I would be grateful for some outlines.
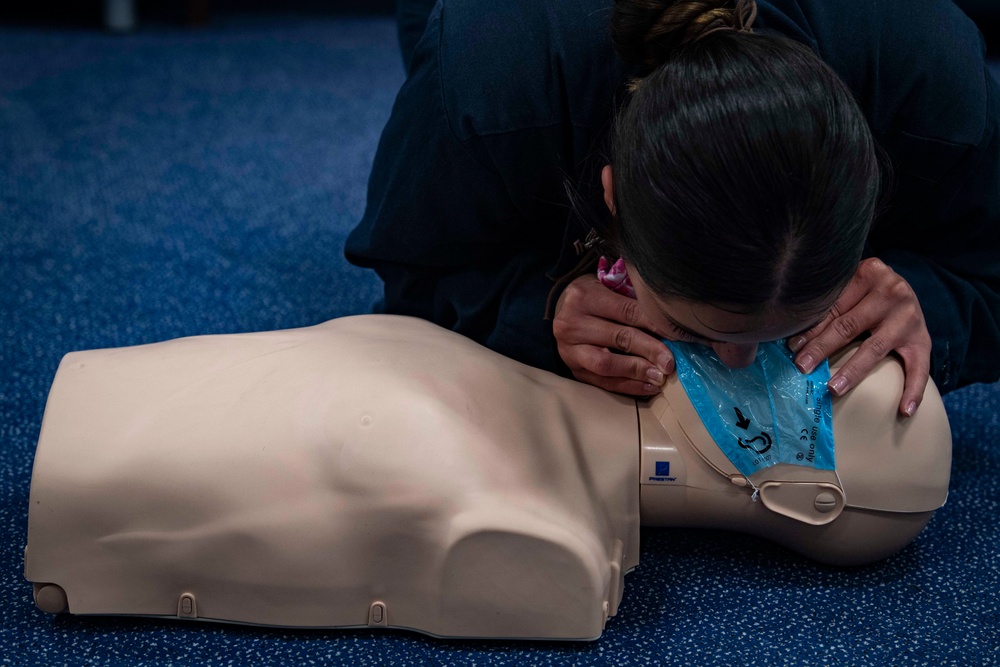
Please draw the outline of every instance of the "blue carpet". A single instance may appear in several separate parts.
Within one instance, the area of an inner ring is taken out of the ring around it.
[[[444,641],[404,632],[275,630],[137,619],[52,617],[37,611],[21,573],[32,457],[46,394],[60,356],[69,350],[135,344],[193,334],[288,328],[365,311],[379,289],[373,275],[350,268],[340,256],[345,235],[363,211],[365,182],[377,139],[402,78],[392,22],[384,18],[231,16],[200,32],[147,24],[136,36],[114,37],[82,31],[0,27],[0,531],[0,662],[4,665],[306,665],[310,664],[563,665],[1000,665],[1000,507],[1000,386],[974,386],[947,396],[955,443],[951,498],[915,543],[885,563],[846,571],[815,565],[758,539],[707,531],[644,530],[640,568],[627,579],[624,604],[599,641],[587,644]]]

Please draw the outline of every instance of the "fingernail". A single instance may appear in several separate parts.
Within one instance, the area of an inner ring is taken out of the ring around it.
[[[805,354],[801,359],[796,362],[796,365],[802,372],[807,374],[812,372],[814,364],[814,357],[810,354]]]
[[[646,382],[643,386],[646,393],[651,394],[659,393],[661,390],[661,386],[655,386]]]
[[[917,408],[917,405],[915,401],[910,401],[905,407],[903,413],[908,417],[912,417],[915,412]]]
[[[675,365],[674,359],[671,357],[666,357],[665,359],[661,359],[659,365],[658,363],[659,368],[663,369],[664,374],[668,375],[674,371]]]
[[[842,394],[847,389],[847,379],[842,376],[837,376],[830,381],[828,386],[831,392],[838,396]]]
[[[646,376],[649,381],[653,384],[658,386],[663,384],[664,378],[664,374],[658,369],[654,367],[650,367],[646,372]]]
[[[806,341],[805,336],[798,336],[788,341],[788,347],[792,352],[796,352],[803,347]]]

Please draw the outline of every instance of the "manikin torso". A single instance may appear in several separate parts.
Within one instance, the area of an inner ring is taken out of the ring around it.
[[[639,524],[723,527],[761,534],[823,561],[853,563],[882,558],[910,542],[945,498],[950,444],[947,419],[932,387],[915,419],[905,422],[894,415],[902,372],[890,362],[834,408],[839,478],[816,479],[798,470],[778,470],[748,481],[718,458],[676,380],[654,401],[638,402],[508,360],[456,334],[411,317],[359,316],[302,329],[254,334],[197,337],[132,348],[72,353],[61,362],[47,405],[33,471],[26,570],[40,606],[53,612],[174,616],[287,626],[327,627],[394,626],[447,636],[594,638],[618,608],[624,574],[638,564]],[[674,483],[650,482],[641,467],[667,454],[682,474]],[[835,512],[810,510],[818,491],[809,484],[834,484]]]

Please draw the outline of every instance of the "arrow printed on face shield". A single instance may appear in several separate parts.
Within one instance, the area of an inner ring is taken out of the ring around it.
[[[741,438],[738,439],[738,443],[740,447],[754,452],[758,454],[764,454],[772,447],[772,441],[769,435],[765,432],[761,432],[761,435],[745,441]]]
[[[737,419],[736,425],[742,429],[747,430],[751,422],[751,420],[745,417],[738,407],[733,407],[736,413]]]

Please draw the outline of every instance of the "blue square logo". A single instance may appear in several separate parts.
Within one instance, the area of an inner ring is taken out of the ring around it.
[[[670,461],[657,461],[655,464],[655,475],[659,477],[666,477],[670,475]]]

